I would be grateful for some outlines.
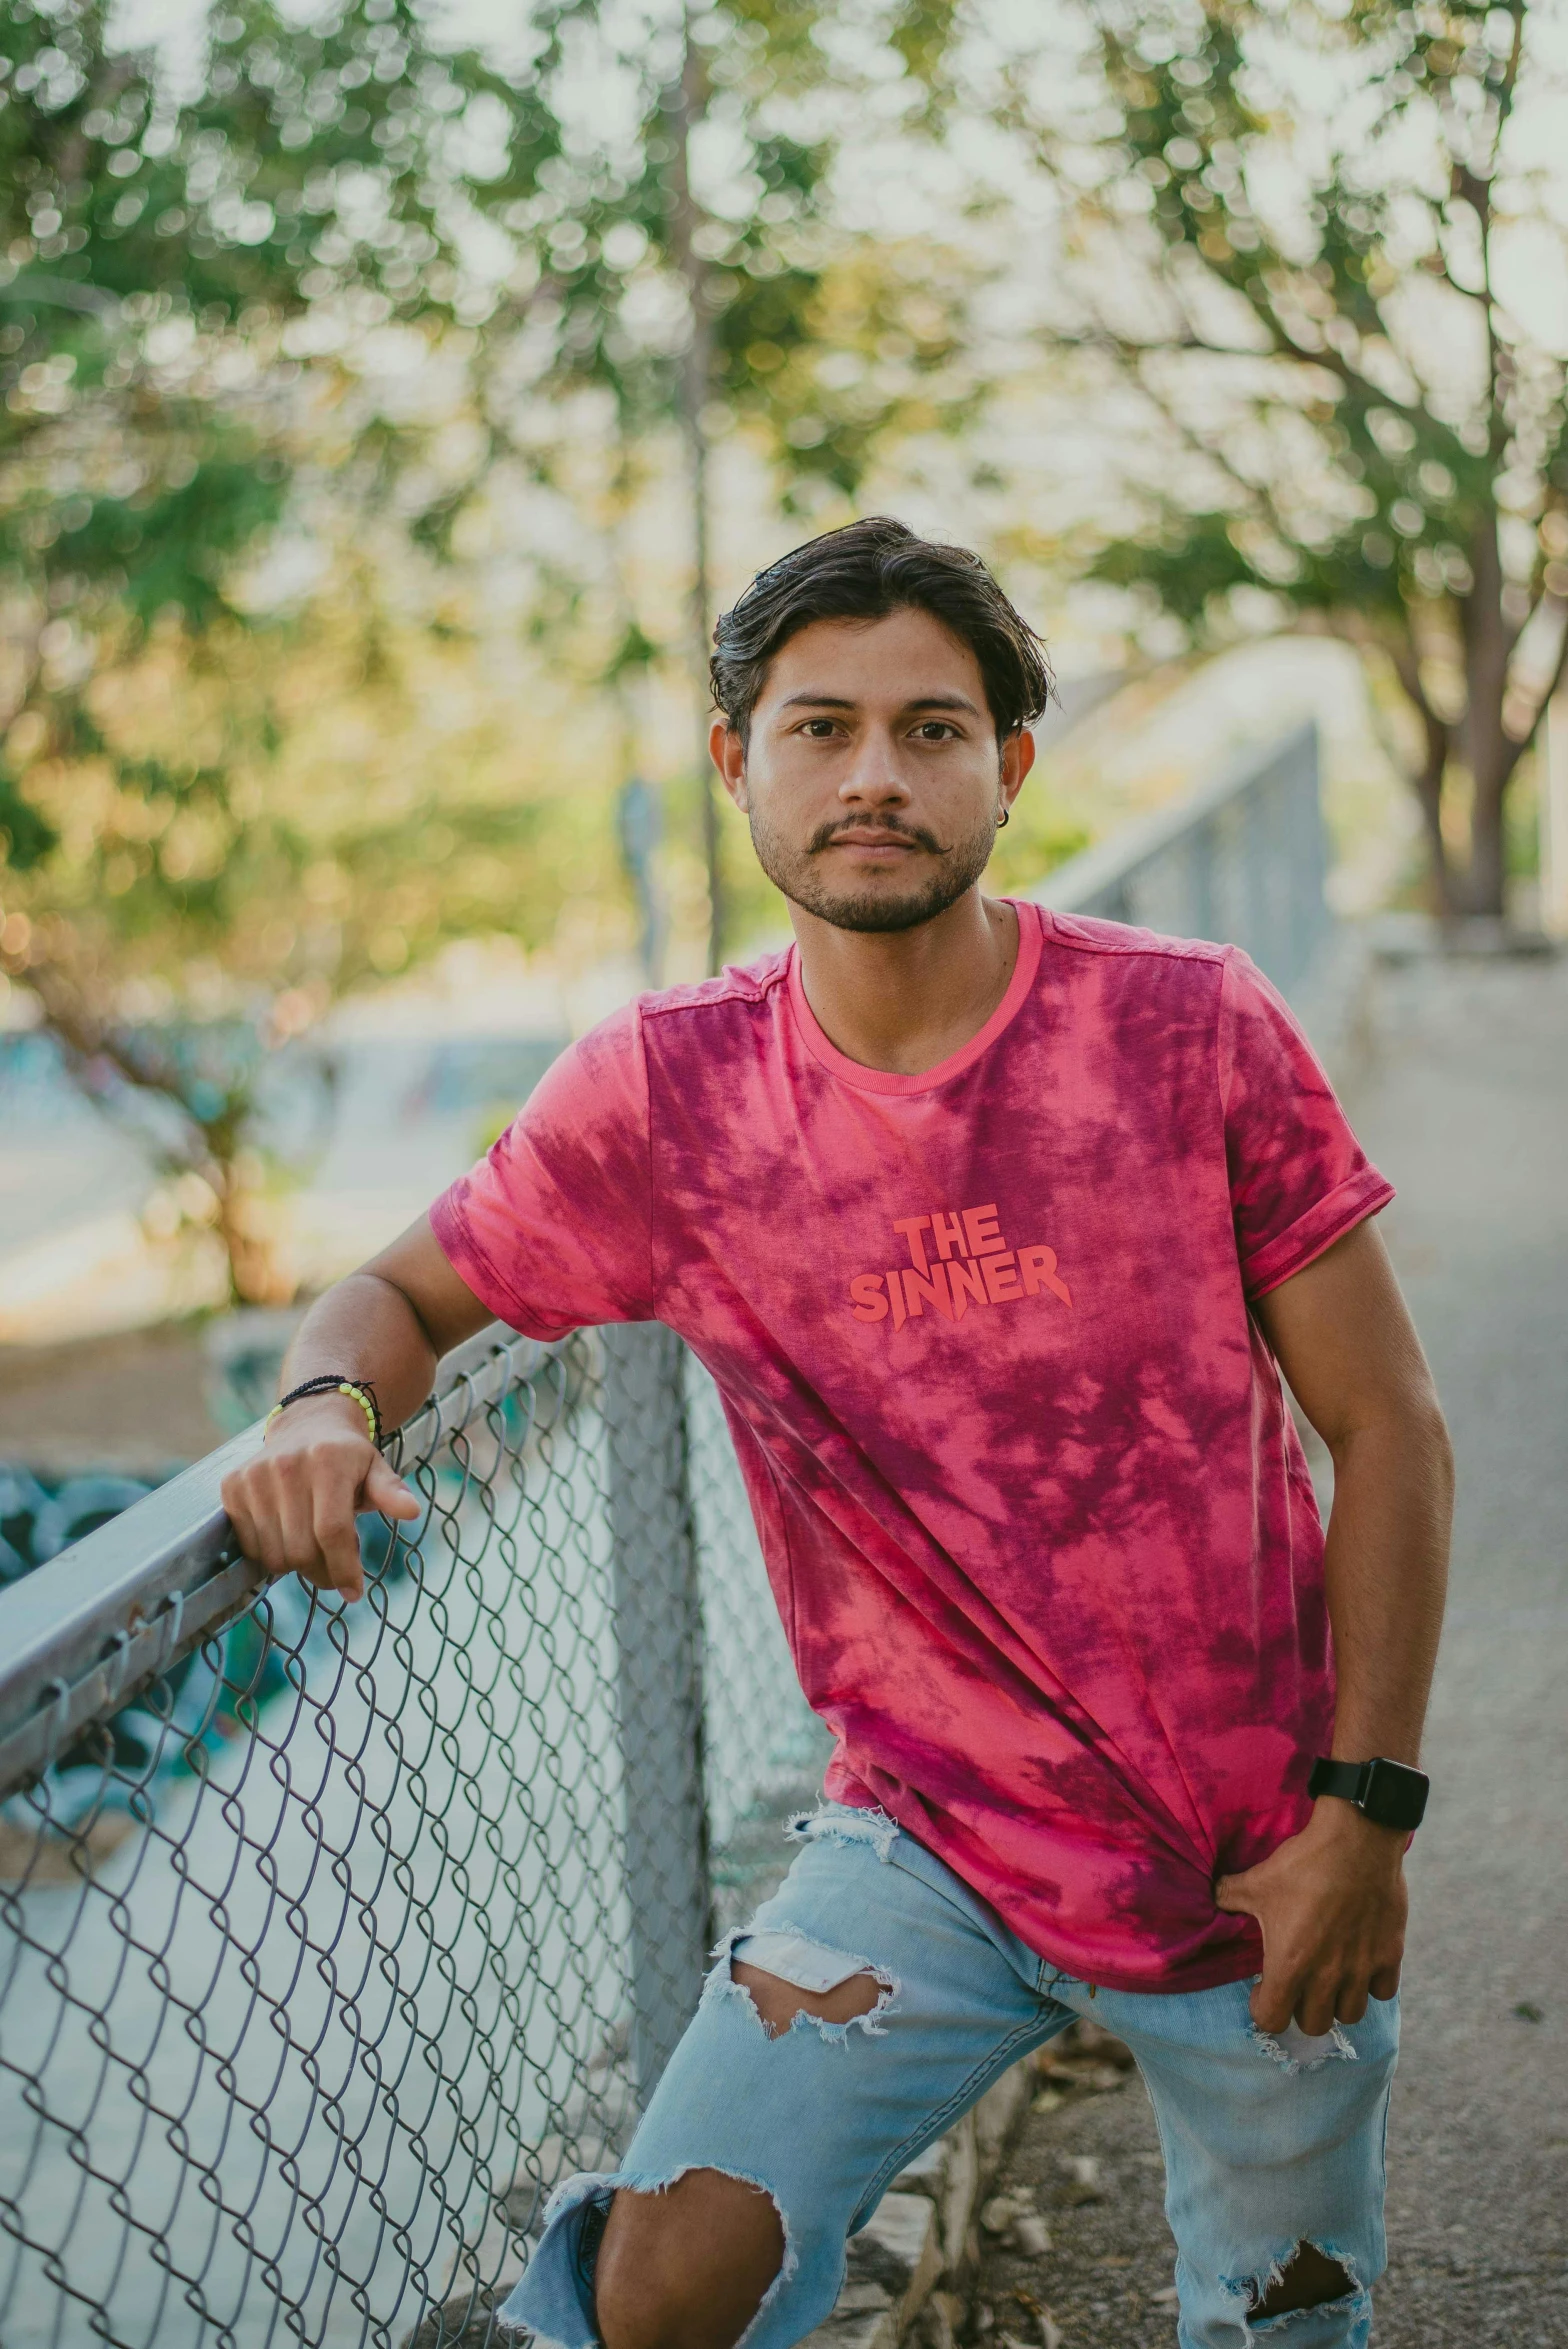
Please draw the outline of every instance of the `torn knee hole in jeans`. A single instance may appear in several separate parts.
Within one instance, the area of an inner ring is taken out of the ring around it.
[[[734,2248],[734,2204],[723,2199],[735,2187],[768,2204],[777,2245],[768,2278],[752,2274],[757,2298],[736,2347],[742,2349],[767,2309],[797,2273],[799,2261],[788,2216],[776,2190],[762,2178],[738,2169],[685,2163],[663,2174],[628,2172],[574,2179],[551,2199],[546,2221],[581,2211],[569,2252],[581,2296],[592,2309],[598,2336],[632,2341],[653,2338],[681,2338],[691,2313],[678,2286],[674,2303],[646,2290],[651,2258],[668,2219],[695,2231],[699,2243]],[[538,2336],[528,2331],[521,2339],[531,2342]]]
[[[1225,2281],[1227,2289],[1246,2303],[1248,2338],[1261,2325],[1283,2332],[1294,2317],[1305,2315],[1318,2308],[1358,2295],[1362,2289],[1351,2262],[1334,2248],[1302,2239],[1271,2262],[1263,2276]]]
[[[742,1999],[769,2038],[779,2038],[792,2030],[810,2027],[831,2043],[844,2045],[855,2027],[873,2036],[885,2035],[882,2018],[900,1989],[897,1979],[866,1956],[822,1944],[794,1926],[732,1929],[714,1953],[719,1962],[710,1978],[711,1994]],[[733,1969],[737,1963],[748,1969],[755,1981],[738,1978]]]

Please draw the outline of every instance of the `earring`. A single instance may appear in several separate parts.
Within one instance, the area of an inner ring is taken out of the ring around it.
[[[997,825],[998,829],[1005,827],[1010,820],[1010,810],[1004,803],[999,810]]]

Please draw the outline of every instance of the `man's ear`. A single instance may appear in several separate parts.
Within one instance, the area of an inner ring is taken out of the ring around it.
[[[747,811],[745,746],[741,732],[719,716],[712,723],[709,736],[710,755],[728,794],[736,806],[743,812]]]
[[[1026,727],[1021,727],[1004,739],[1000,746],[1000,777],[1005,804],[1010,808],[1035,762],[1036,746],[1032,732]]]

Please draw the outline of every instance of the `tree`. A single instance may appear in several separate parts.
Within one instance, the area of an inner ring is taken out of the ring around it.
[[[1300,0],[1287,12],[1231,0],[1109,0],[1087,19],[1065,104],[1015,60],[1010,117],[1062,190],[1065,264],[1058,345],[1084,357],[1105,391],[1135,391],[1116,461],[1124,516],[1086,546],[1088,572],[1143,593],[1199,643],[1246,624],[1333,630],[1388,670],[1413,721],[1406,767],[1419,800],[1441,912],[1502,915],[1506,795],[1563,665],[1568,588],[1568,473],[1563,360],[1533,309],[1523,234],[1562,246],[1543,171],[1535,166],[1549,91],[1543,12],[1470,0]]]
[[[230,592],[238,561],[284,513],[306,407],[279,331],[313,305],[356,303],[359,319],[461,315],[471,290],[460,260],[465,202],[460,133],[499,149],[489,196],[526,192],[549,145],[549,116],[472,55],[437,54],[405,0],[365,0],[315,29],[290,26],[265,3],[218,15],[205,87],[178,105],[162,90],[151,60],[111,50],[103,0],[12,0],[6,32],[6,104],[0,114],[0,218],[9,256],[1,267],[0,592],[7,605],[11,719],[27,714],[26,742],[69,749],[96,667],[143,642],[155,619],[174,619],[193,642],[215,621],[242,618]],[[14,858],[42,841],[10,760],[0,808]]]
[[[367,0],[303,29],[261,4],[219,14],[205,84],[176,101],[147,59],[113,50],[100,0],[14,0],[7,12],[0,168],[6,262],[0,265],[0,595],[6,654],[0,793],[4,967],[25,986],[76,1075],[95,1097],[137,1112],[158,1158],[207,1188],[239,1295],[269,1279],[258,1249],[252,1135],[267,1044],[286,1040],[368,967],[340,920],[330,962],[302,975],[287,953],[266,959],[256,910],[322,860],[309,828],[269,805],[260,778],[279,740],[259,617],[243,598],[244,569],[320,462],[311,427],[333,374],[331,357],[301,369],[284,339],[306,312],[450,322],[492,302],[463,261],[474,179],[504,198],[527,194],[549,146],[549,117],[474,54],[439,51],[404,0]],[[383,426],[362,433],[354,453],[368,497],[397,466],[396,436]],[[529,812],[459,808],[455,825],[490,841],[527,832]],[[406,830],[398,847],[368,824],[355,861],[365,874],[422,854]],[[137,716],[153,677],[180,711],[172,732]],[[217,964],[229,981],[219,1016],[198,1002]]]
[[[622,446],[633,447],[676,426],[685,463],[690,559],[683,655],[690,674],[708,901],[709,969],[718,969],[729,929],[717,789],[707,758],[707,664],[714,613],[709,544],[713,446],[738,424],[754,432],[781,478],[786,504],[816,489],[851,498],[875,449],[900,430],[962,418],[974,399],[961,359],[964,276],[949,256],[881,248],[847,232],[836,216],[834,169],[844,143],[865,135],[867,92],[879,90],[881,120],[930,117],[953,14],[950,0],[898,0],[888,9],[847,10],[818,0],[739,0],[609,20],[592,0],[566,0],[540,18],[548,39],[535,70],[560,119],[564,82],[619,91],[620,137],[568,122],[533,200],[501,206],[499,217],[539,253],[540,284],[530,300],[531,331],[546,307],[555,320],[553,361],[541,380],[559,391],[591,384],[609,392]]]
[[[514,851],[540,836],[540,807],[484,788],[423,807],[408,793],[367,818],[296,785],[309,766],[293,682],[318,672],[346,595],[384,708],[398,707],[374,582],[343,559],[308,607],[281,613],[251,592],[257,565],[278,533],[456,560],[472,498],[527,441],[541,392],[570,437],[572,397],[588,389],[610,401],[609,469],[636,494],[676,417],[687,449],[694,558],[685,658],[706,707],[708,453],[735,419],[758,435],[794,493],[847,495],[889,431],[962,412],[961,272],[933,296],[929,254],[877,254],[835,223],[826,178],[868,76],[909,81],[893,112],[925,109],[946,8],[907,0],[858,26],[856,59],[830,68],[816,35],[852,18],[749,0],[700,16],[627,21],[618,46],[586,6],[548,9],[508,64],[447,46],[407,0],[365,0],[298,24],[260,0],[219,7],[200,86],[176,95],[147,58],[114,50],[101,0],[11,0],[0,113],[8,258],[0,267],[0,595],[8,666],[0,682],[0,952],[93,1097],[136,1119],[163,1164],[211,1202],[239,1295],[269,1286],[256,1145],[274,1047],[294,1043],[338,991],[426,952],[464,920],[504,924],[492,883],[513,851],[510,919],[530,892]],[[399,422],[365,391],[355,341],[391,321],[458,355],[464,387],[441,419]],[[622,81],[624,136],[571,116],[585,44]],[[631,613],[595,675],[631,677],[664,652]],[[462,481],[426,458],[464,403],[479,451]],[[716,805],[705,800],[711,952],[725,932]],[[543,592],[532,625],[558,639],[562,617]]]
[[[199,663],[176,628],[157,629],[137,656],[96,679],[90,717],[109,754],[33,762],[28,804],[56,837],[48,855],[5,877],[4,961],[30,993],[82,1090],[137,1139],[163,1178],[152,1212],[211,1226],[222,1242],[236,1301],[277,1301],[294,1279],[279,1193],[312,1162],[332,1103],[333,1052],[315,1041],[321,1019],[342,994],[401,975],[453,939],[508,935],[531,947],[546,942],[604,809],[540,792],[539,773],[561,738],[544,693],[520,677],[516,706],[481,692],[468,643],[397,610],[426,587],[417,555],[397,578],[392,534],[386,561],[359,571],[340,568],[301,611],[264,627],[213,627],[201,638]],[[525,715],[536,756],[519,758],[518,733]]]

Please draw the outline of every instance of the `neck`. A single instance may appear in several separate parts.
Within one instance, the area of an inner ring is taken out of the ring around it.
[[[934,919],[908,931],[880,933],[842,930],[797,906],[789,908],[800,951],[802,981],[810,1008],[832,1044],[849,1058],[869,1068],[904,1076],[924,1073],[963,1048],[985,1024],[1005,995],[1018,954],[1018,917],[1010,906],[982,897],[978,884]]]

